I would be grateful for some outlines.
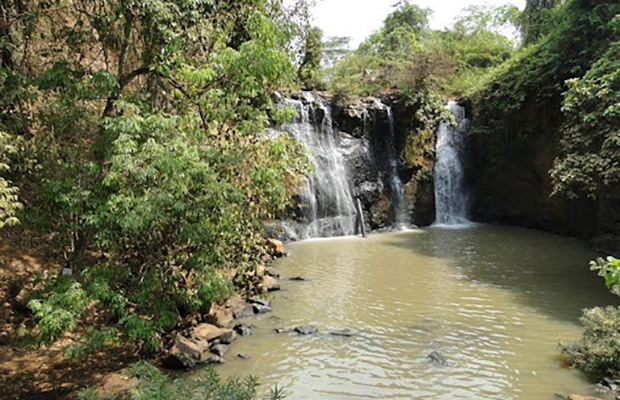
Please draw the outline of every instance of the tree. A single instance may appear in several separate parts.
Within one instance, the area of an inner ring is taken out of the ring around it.
[[[29,207],[20,219],[24,226],[55,237],[50,247],[72,272],[71,277],[52,274],[29,304],[39,329],[32,330],[42,342],[51,342],[66,330],[78,329],[94,321],[108,325],[109,330],[93,329],[89,332],[101,342],[121,336],[149,352],[158,349],[162,335],[191,313],[206,313],[212,304],[230,295],[233,285],[220,271],[237,270],[240,277],[263,261],[262,222],[286,209],[308,165],[302,146],[286,136],[271,141],[262,134],[272,117],[279,117],[271,100],[274,90],[294,86],[295,71],[289,47],[295,24],[276,2],[265,0],[223,1],[167,0],[60,0],[40,2],[15,1],[3,3],[0,7],[13,23],[0,27],[0,49],[9,46],[11,62],[2,63],[0,77],[0,97],[0,129],[9,134],[0,136],[0,163],[4,177],[6,145],[22,139],[36,165],[32,168],[11,162],[11,180],[27,194]],[[0,178],[0,222],[11,221],[16,207],[14,185]],[[33,28],[37,52],[23,43]],[[107,315],[103,320],[94,320],[93,315]]]
[[[320,28],[314,27],[307,31],[305,38],[303,50],[303,58],[298,70],[298,76],[305,90],[319,90],[324,89],[325,85],[323,81],[322,65],[321,65],[323,49],[323,44],[322,39],[323,33]]]
[[[428,19],[432,12],[429,8],[422,8],[416,5],[412,4],[407,0],[401,0],[393,6],[397,9],[389,15],[384,22],[384,26],[383,28],[386,34],[388,34],[394,31],[399,27],[405,26],[410,28],[415,34],[418,34],[428,27]]]
[[[349,47],[351,39],[350,37],[329,37],[322,43],[322,47],[323,51],[322,56],[324,67],[328,68],[332,66],[344,57],[350,52]]]
[[[552,27],[551,24],[554,8],[563,2],[562,0],[527,0],[526,5],[521,17],[523,45],[529,45],[537,42],[548,33]]]

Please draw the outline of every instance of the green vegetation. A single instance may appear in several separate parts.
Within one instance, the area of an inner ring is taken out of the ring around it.
[[[205,369],[202,377],[195,379],[172,379],[148,362],[140,362],[129,368],[129,374],[134,380],[134,386],[131,392],[131,400],[157,400],[172,399],[195,400],[251,400],[258,399],[257,391],[259,382],[253,377],[248,377],[242,380],[234,378],[221,382],[216,372],[212,369]],[[94,389],[85,389],[79,393],[78,398],[82,400],[103,400],[114,399],[110,396],[99,396]],[[280,389],[274,388],[265,400],[280,400],[285,397]]]
[[[272,119],[282,119],[286,113],[273,111],[271,96],[276,89],[295,87],[296,72],[289,44],[300,31],[293,22],[294,13],[269,0],[235,1],[78,1],[58,0],[41,2],[8,1],[0,9],[0,132],[0,219],[1,226],[16,224],[17,186],[26,209],[18,215],[24,228],[53,239],[50,245],[71,275],[58,277],[60,270],[41,277],[29,304],[33,319],[27,325],[37,340],[48,344],[67,331],[78,330],[93,339],[71,349],[72,355],[123,339],[135,343],[144,351],[159,350],[161,336],[189,314],[209,311],[210,306],[230,295],[234,286],[217,271],[236,270],[240,275],[263,261],[262,222],[285,210],[308,164],[302,147],[290,138],[267,139],[262,133]],[[109,326],[94,331],[88,326]]]
[[[607,377],[615,377],[620,376],[620,338],[617,334],[620,330],[620,308],[610,306],[603,308],[599,307],[585,310],[580,320],[584,326],[584,332],[581,339],[576,343],[567,346],[563,346],[562,350],[570,365],[581,370],[594,379],[601,379]],[[617,295],[620,295],[620,260],[610,257],[591,262],[590,269],[598,271],[599,276],[604,277],[607,288]]]
[[[601,56],[607,52],[615,33],[614,16],[620,13],[620,5],[613,1],[601,1],[594,5],[586,1],[573,0],[555,8],[552,16],[554,28],[548,35],[535,44],[522,50],[487,77],[484,84],[470,96],[473,105],[475,117],[473,131],[479,138],[481,159],[480,163],[491,167],[512,162],[510,155],[518,156],[518,150],[526,142],[542,135],[554,135],[562,121],[561,109],[562,95],[568,88],[566,81],[583,76]],[[570,112],[576,99],[573,91],[568,97],[566,111]],[[565,124],[563,131],[568,132],[572,129]]]
[[[620,40],[610,44],[608,51],[594,63],[582,78],[575,78],[568,81],[569,89],[564,95],[563,109],[565,120],[561,128],[560,156],[556,160],[551,173],[555,187],[555,191],[574,198],[587,196],[595,198],[616,188],[620,182],[620,97]],[[620,14],[613,21],[616,34],[620,36]]]

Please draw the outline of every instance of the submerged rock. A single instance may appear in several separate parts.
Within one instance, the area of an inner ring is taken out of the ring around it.
[[[351,337],[356,335],[356,334],[353,330],[346,328],[344,329],[332,331],[331,330],[330,335],[336,336],[347,337]]]
[[[273,332],[277,334],[292,332],[291,331],[290,329],[282,328],[276,328],[272,330],[274,331]]]
[[[306,281],[306,279],[302,277],[296,276],[298,277],[292,277],[288,279],[291,281]]]
[[[433,351],[426,357],[428,358],[433,362],[437,363],[438,364],[445,365],[447,364],[447,360],[438,352],[437,351]]]
[[[238,356],[237,357],[241,359],[246,360],[250,359],[252,357],[248,354],[244,353],[240,353],[236,355]]]
[[[294,329],[295,332],[300,334],[301,335],[309,335],[314,334],[318,332],[318,328],[316,326],[310,325],[304,325],[300,326],[296,326]]]

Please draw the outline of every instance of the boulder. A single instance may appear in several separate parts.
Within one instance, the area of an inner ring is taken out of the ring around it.
[[[316,326],[310,325],[303,325],[301,326],[296,326],[294,329],[295,332],[301,335],[309,335],[314,334],[318,332],[318,328]]]
[[[260,291],[264,293],[267,292],[275,291],[280,290],[280,288],[279,284],[275,278],[271,276],[267,275],[265,275],[262,280],[260,284],[257,286]]]
[[[257,314],[261,314],[270,313],[272,310],[270,306],[263,305],[259,304],[253,304],[253,308],[255,313]]]
[[[224,344],[217,344],[213,346],[212,345],[210,351],[214,354],[220,357],[224,357],[224,356],[229,349],[229,346]]]
[[[234,328],[234,329],[237,333],[243,337],[250,336],[254,333],[250,324],[242,323],[241,324],[237,324]]]
[[[194,339],[200,341],[212,341],[217,339],[223,342],[222,337],[229,338],[233,331],[230,329],[219,328],[214,325],[204,323],[197,326],[191,330],[190,336]]]
[[[209,352],[205,352],[201,358],[200,363],[201,364],[205,365],[216,364],[223,364],[227,361],[224,358],[217,355]]]
[[[205,353],[205,349],[194,340],[186,338],[179,334],[176,335],[174,344],[168,352],[168,355],[164,361],[165,364],[171,367],[178,368],[185,368],[189,369],[194,367],[196,364],[200,363],[204,353]]]
[[[266,240],[266,244],[271,253],[272,254],[276,257],[281,257],[287,254],[283,243],[279,240],[270,238]]]
[[[252,304],[256,304],[264,306],[270,306],[270,302],[266,299],[264,299],[257,297],[252,297],[248,299],[248,302]]]
[[[235,319],[247,318],[253,316],[254,314],[254,308],[252,304],[246,304],[242,307],[238,307],[234,312],[234,315]]]

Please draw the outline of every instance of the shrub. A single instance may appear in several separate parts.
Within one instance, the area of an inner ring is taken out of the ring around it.
[[[581,370],[589,376],[596,379],[608,376],[620,376],[620,308],[609,306],[607,307],[598,307],[585,310],[580,320],[584,327],[583,337],[577,342],[567,346],[563,346],[562,351],[570,365]]]
[[[129,374],[134,380],[134,385],[131,395],[131,400],[156,400],[173,399],[196,400],[252,400],[258,398],[257,390],[259,385],[256,378],[249,376],[243,379],[233,378],[221,381],[217,373],[212,369],[206,369],[203,376],[197,379],[180,378],[172,379],[148,362],[140,362],[133,365],[129,370]],[[79,400],[102,400],[113,399],[108,396],[99,396],[91,387],[78,393]],[[281,389],[273,388],[266,399],[273,400],[280,400],[284,398]]]

